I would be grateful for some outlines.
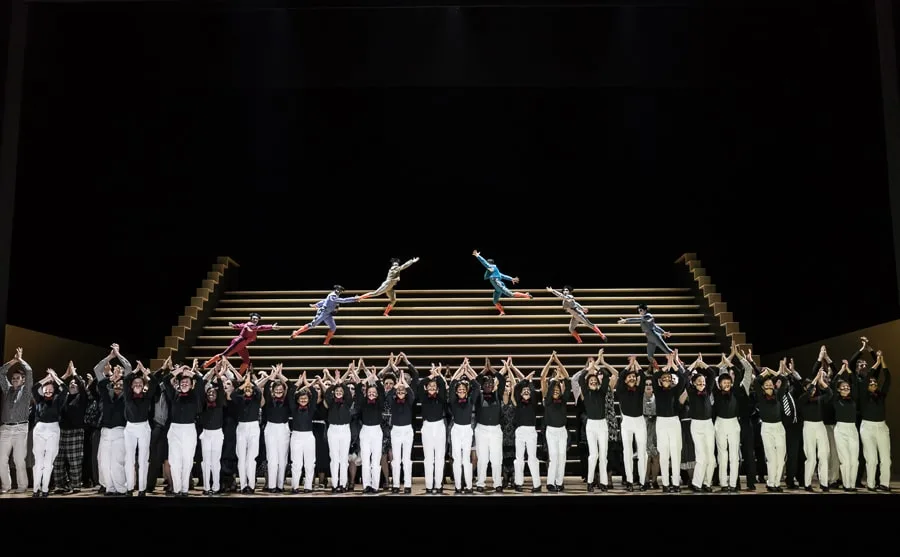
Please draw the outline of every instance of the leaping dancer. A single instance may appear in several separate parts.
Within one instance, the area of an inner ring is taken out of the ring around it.
[[[505,311],[503,307],[500,303],[501,296],[532,299],[534,297],[530,293],[518,292],[513,292],[508,289],[503,281],[510,281],[513,285],[519,282],[519,277],[510,277],[501,273],[492,259],[484,259],[477,250],[473,250],[473,254],[485,268],[484,280],[489,280],[494,289],[494,293],[492,299],[501,316],[505,315]]]
[[[277,323],[270,325],[260,325],[261,317],[259,313],[254,312],[250,314],[250,321],[241,324],[227,323],[232,328],[241,332],[233,339],[228,347],[222,352],[212,357],[203,364],[204,369],[208,368],[220,360],[236,353],[240,356],[242,361],[239,371],[242,376],[250,365],[251,361],[248,349],[248,346],[256,341],[258,332],[281,329]]]
[[[576,331],[576,326],[581,323],[587,326],[600,336],[601,340],[605,342],[606,338],[597,325],[594,324],[584,315],[589,311],[576,301],[573,295],[574,292],[571,286],[566,285],[561,292],[554,289],[548,286],[546,290],[555,296],[563,300],[562,305],[563,309],[571,315],[568,329],[578,343],[582,343],[582,339]]]
[[[386,278],[380,286],[374,291],[359,296],[359,299],[365,299],[386,294],[389,302],[384,311],[383,315],[387,317],[396,303],[396,296],[394,288],[400,279],[400,272],[406,269],[413,264],[419,261],[419,257],[414,257],[401,265],[399,259],[395,258],[391,258],[391,265]]]
[[[291,340],[324,322],[330,328],[323,343],[330,346],[330,342],[336,331],[336,324],[334,320],[334,316],[338,311],[341,304],[358,302],[361,298],[361,296],[348,297],[344,298],[339,296],[345,289],[340,285],[335,285],[332,292],[323,299],[309,306],[317,309],[317,313],[311,322],[294,331],[291,336]]]
[[[645,334],[648,342],[647,347],[647,356],[653,369],[658,370],[659,368],[654,356],[656,349],[659,348],[663,353],[669,354],[674,352],[663,339],[671,337],[671,333],[665,331],[655,323],[655,319],[649,311],[647,304],[642,303],[637,306],[639,317],[621,318],[618,319],[618,324],[634,324],[639,323],[642,330]]]

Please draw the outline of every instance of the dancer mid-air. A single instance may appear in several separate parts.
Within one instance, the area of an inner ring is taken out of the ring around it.
[[[317,309],[314,319],[309,323],[294,331],[290,337],[292,340],[310,329],[315,327],[324,322],[330,328],[323,343],[330,346],[330,342],[336,331],[336,324],[334,320],[334,316],[337,312],[341,304],[358,302],[361,298],[360,296],[348,297],[344,298],[339,296],[343,293],[344,289],[341,285],[335,285],[332,292],[323,299],[309,306]]]
[[[508,289],[503,281],[510,281],[513,285],[519,282],[519,277],[510,277],[501,273],[492,259],[484,259],[477,250],[473,250],[473,254],[485,268],[484,280],[489,280],[494,289],[493,300],[495,306],[499,311],[501,316],[505,315],[505,311],[499,300],[502,296],[518,298],[526,298],[531,299],[534,297],[530,293],[518,292],[513,292]]]
[[[388,299],[388,304],[385,308],[383,315],[387,317],[396,303],[396,296],[394,288],[400,279],[400,272],[406,269],[413,264],[419,261],[419,257],[414,257],[401,265],[399,259],[395,258],[391,259],[391,265],[386,278],[376,290],[359,296],[359,299],[365,299],[386,294]]]
[[[585,315],[588,310],[579,304],[575,299],[573,295],[573,290],[571,286],[565,285],[561,292],[554,289],[548,286],[546,290],[555,296],[562,299],[562,307],[571,317],[568,328],[569,331],[579,344],[583,342],[576,330],[578,323],[582,323],[590,328],[599,335],[602,341],[607,341],[606,337],[601,331],[598,326],[592,323]]]
[[[647,347],[647,357],[653,369],[658,371],[659,367],[654,356],[657,348],[667,355],[674,352],[663,339],[668,338],[671,334],[665,331],[657,325],[653,316],[650,312],[646,304],[642,303],[638,305],[639,317],[619,318],[618,324],[635,324],[639,323],[642,330],[645,334],[648,342]]]
[[[250,321],[240,324],[236,324],[229,322],[229,327],[240,331],[239,335],[233,339],[228,347],[222,352],[213,356],[202,365],[205,370],[220,360],[236,353],[241,357],[242,362],[239,369],[240,374],[243,375],[251,363],[249,352],[247,347],[256,340],[258,332],[273,330],[278,331],[279,327],[277,323],[270,325],[260,325],[261,317],[259,313],[254,312],[250,314]]]

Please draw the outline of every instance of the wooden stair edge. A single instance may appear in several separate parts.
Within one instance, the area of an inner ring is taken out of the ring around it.
[[[176,324],[170,330],[170,335],[165,336],[162,346],[157,346],[157,357],[151,359],[151,369],[156,369],[161,365],[165,358],[174,354],[186,338],[188,333],[193,327],[198,317],[200,311],[213,294],[222,284],[222,278],[229,267],[240,268],[239,264],[229,256],[218,256],[208,271],[204,274],[199,288],[195,289],[195,295],[191,297],[190,305],[185,306],[185,312],[177,317]]]

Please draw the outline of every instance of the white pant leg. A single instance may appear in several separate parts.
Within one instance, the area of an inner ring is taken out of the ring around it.
[[[443,470],[446,442],[446,428],[443,421],[437,421],[433,422],[423,421],[421,432],[424,454],[425,478],[425,483],[426,489],[432,489],[440,486],[443,475]]]
[[[174,493],[187,493],[190,488],[190,475],[196,450],[197,438],[196,428],[194,424],[180,424],[174,423],[169,426],[167,438],[169,442],[169,460]]]
[[[859,450],[859,434],[855,424],[838,422],[835,426],[835,439],[840,462],[841,474],[842,481],[845,488],[854,488],[858,472]]]
[[[125,482],[125,458],[124,427],[116,427],[110,429],[109,438],[110,438],[109,461],[109,479],[110,485],[106,489],[115,493],[125,493],[127,490]]]
[[[316,454],[316,440],[312,431],[299,433],[301,440],[301,451],[304,469],[304,489],[312,491],[313,481],[315,476]]]
[[[623,415],[621,431],[622,435],[624,463],[627,483],[633,483],[633,462],[634,450],[632,444],[632,440],[637,444],[639,477],[641,486],[646,483],[647,453],[647,439],[646,422],[643,416],[636,417],[626,416]]]
[[[236,449],[238,460],[238,470],[241,489],[248,487],[255,489],[257,480],[256,475],[256,460],[259,450],[259,442],[260,430],[258,422],[239,422],[236,431]]]
[[[720,487],[736,487],[738,475],[740,452],[739,446],[740,440],[740,425],[737,418],[717,418],[714,424],[715,432],[715,440],[719,470]]]
[[[277,471],[278,477],[277,484],[279,488],[283,487],[285,482],[289,455],[291,433],[289,423],[284,423],[280,429],[278,442],[280,451],[278,456],[279,458],[279,466]]]
[[[490,440],[487,432],[481,424],[476,426],[474,433],[475,441],[475,446],[477,457],[477,472],[476,487],[485,488],[487,468],[489,461],[489,454]]]
[[[767,466],[767,486],[772,487],[777,487],[780,485],[782,473],[785,465],[786,449],[786,436],[784,428],[781,423],[771,423],[763,422],[761,425],[761,433]]]
[[[451,442],[455,488],[460,489],[465,488],[472,489],[473,472],[471,460],[471,454],[473,439],[473,431],[471,427],[454,423],[451,429]]]
[[[869,489],[874,488],[878,485],[889,486],[891,465],[890,442],[890,429],[884,421],[876,422],[864,420],[861,424],[859,432],[862,443],[866,469],[866,484]],[[877,466],[881,466],[880,477],[876,479]]]
[[[98,479],[101,486],[108,490],[110,485],[109,475],[110,471],[109,467],[111,451],[110,436],[110,428],[103,427],[100,432],[100,438],[98,448]]]
[[[663,486],[669,486],[671,476],[671,485],[680,487],[680,472],[682,441],[681,421],[677,415],[670,417],[657,417],[656,425],[657,443],[660,459],[660,469]]]
[[[18,490],[25,491],[28,485],[27,466],[28,439],[29,434],[28,423],[15,425],[0,425],[0,477],[2,477],[2,486],[5,491],[12,488],[9,462],[10,454],[15,464]]]
[[[593,483],[596,469],[599,465],[600,475],[600,483],[604,485],[608,485],[607,468],[608,464],[607,460],[608,446],[608,426],[605,419],[588,419],[585,426],[589,456],[588,457],[588,467],[587,484]]]
[[[547,478],[548,485],[562,486],[564,481],[568,433],[565,427],[548,427],[545,428],[545,435],[548,447],[548,474]]]
[[[818,461],[818,473],[820,486],[828,486],[828,467],[830,455],[830,450],[827,431],[823,422],[804,421],[803,426],[803,446],[805,458],[804,471],[804,486],[811,486],[813,473]]]
[[[880,464],[880,485],[886,486],[890,486],[892,460],[891,462],[891,446],[889,426],[884,422],[876,422],[876,431],[875,438]]]
[[[125,467],[126,487],[129,492],[135,489],[135,484],[140,492],[146,491],[149,466],[149,453],[151,429],[148,421],[135,423],[127,422],[124,433],[125,453]],[[137,480],[134,469],[136,462],[138,467]]]
[[[834,432],[835,424],[825,425],[828,438],[829,448],[828,474],[827,483],[831,484],[838,481],[840,478],[840,463]]]
[[[521,426],[515,429],[515,445],[516,455],[514,463],[514,479],[515,485],[520,486],[524,485],[524,469],[527,462],[531,477],[533,488],[539,488],[541,484],[537,454],[537,432],[535,426]]]
[[[691,434],[695,446],[696,460],[696,465],[694,470],[692,484],[699,488],[709,484],[707,478],[710,474],[709,469],[715,465],[714,451],[715,435],[713,425],[711,420],[702,420],[692,419],[691,424]]]
[[[33,469],[34,491],[39,491],[48,492],[54,462],[59,450],[60,431],[58,423],[39,423],[35,425],[33,432],[33,451],[34,465]]]
[[[360,454],[362,470],[363,486],[372,488],[377,491],[379,488],[381,472],[380,471],[380,461],[382,453],[383,435],[382,429],[380,425],[363,425],[360,432]]]
[[[331,465],[332,487],[343,487],[347,485],[347,479],[349,459],[350,431],[349,424],[341,425],[328,425],[327,435]]]
[[[224,439],[224,434],[221,428],[212,430],[204,429],[200,436],[202,458],[201,469],[204,477],[203,480],[204,490],[209,491],[218,492],[220,487],[221,458]]]
[[[414,433],[411,425],[401,426],[394,425],[391,429],[391,446],[394,457],[392,463],[393,487],[397,488],[400,484],[400,476],[401,464],[403,468],[404,488],[411,488],[412,483],[411,456],[411,452]]]
[[[486,469],[489,462],[492,473],[492,487],[496,488],[502,486],[502,428],[498,425],[492,426],[476,425],[476,438],[478,435],[478,429],[482,428],[483,449],[486,461],[482,468],[482,451],[477,451],[478,460],[480,487],[484,487],[486,475]]]
[[[270,423],[266,424],[264,433],[266,446],[266,453],[268,476],[268,485],[269,489],[278,488],[283,488],[286,471],[286,467],[287,453],[290,440],[290,431],[287,423]]]

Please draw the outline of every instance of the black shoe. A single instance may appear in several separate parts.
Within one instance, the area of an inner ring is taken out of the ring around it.
[[[879,485],[876,486],[876,490],[882,492],[891,492],[891,488],[892,487],[879,484]]]
[[[552,484],[548,484],[547,487],[547,491],[550,493],[554,493],[558,492],[558,487]]]
[[[604,484],[598,484],[598,486],[601,492],[607,492],[610,488],[608,485]]]
[[[425,494],[429,495],[433,494],[433,490],[428,488],[425,489]]]
[[[45,491],[42,491],[40,496],[42,497],[40,498],[46,498],[49,496],[49,492]]]
[[[503,488],[502,486],[498,486],[494,488],[495,493],[503,493]]]
[[[558,492],[564,492],[565,488],[564,489],[564,485],[560,484],[561,485],[557,485]]]
[[[39,498],[41,497],[41,493],[38,491],[34,491],[32,497],[33,498]]]
[[[625,487],[626,492],[632,492],[634,491],[634,487],[632,483],[626,482]]]
[[[541,491],[541,487],[539,486],[537,487],[533,487],[531,491],[533,492],[531,493],[540,493]]]
[[[463,493],[463,490],[460,488],[454,488],[454,494],[459,494]]]
[[[277,489],[275,488],[271,488],[267,489],[267,491],[268,493],[273,494],[277,493]]]
[[[693,484],[689,484],[689,489],[694,493],[698,493],[702,491],[702,488],[698,487]]]
[[[754,484],[748,484],[745,490],[749,492],[756,491],[756,485]]]
[[[98,495],[105,495],[106,491],[107,491],[105,487],[101,486],[100,486],[98,490]]]
[[[412,493],[412,491],[411,487],[405,487],[403,491],[404,494],[408,494],[407,495]]]
[[[205,496],[206,496],[210,495],[210,491],[209,490],[205,490],[201,493]]]
[[[783,493],[784,491],[782,487],[781,486],[777,486],[774,488],[775,492],[779,493]]]
[[[808,492],[812,492],[814,491],[812,487],[813,486],[807,486],[803,489]]]
[[[313,492],[313,490],[311,489],[305,489],[304,487],[303,492],[304,494],[308,494]]]
[[[827,485],[825,486],[820,486],[821,491],[824,493],[826,493],[830,491],[830,489]]]
[[[587,491],[590,493],[594,492],[595,489],[593,484],[587,484]]]
[[[641,492],[645,492],[649,490],[649,486],[650,487],[648,483],[645,483],[640,486],[640,490]]]
[[[139,497],[144,497],[146,496],[146,492],[144,491],[139,491],[137,495]]]
[[[276,487],[275,489],[275,493],[281,494],[284,492],[283,488],[279,487]]]
[[[61,489],[56,489],[54,492],[55,494],[60,495],[64,494],[70,491],[71,490],[65,489],[63,489],[59,488]]]
[[[342,494],[346,492],[346,490],[344,486],[338,486],[337,489],[337,493]]]
[[[719,493],[729,493],[731,490],[731,488],[726,486],[727,487],[721,487],[718,492]]]
[[[400,489],[397,487],[395,487],[391,489],[391,493],[394,494],[398,494],[400,493]]]
[[[475,488],[478,493],[483,493],[484,491],[484,487],[479,487],[481,486]]]
[[[67,493],[72,494],[77,494],[81,492],[81,489],[76,488],[68,491]]]

